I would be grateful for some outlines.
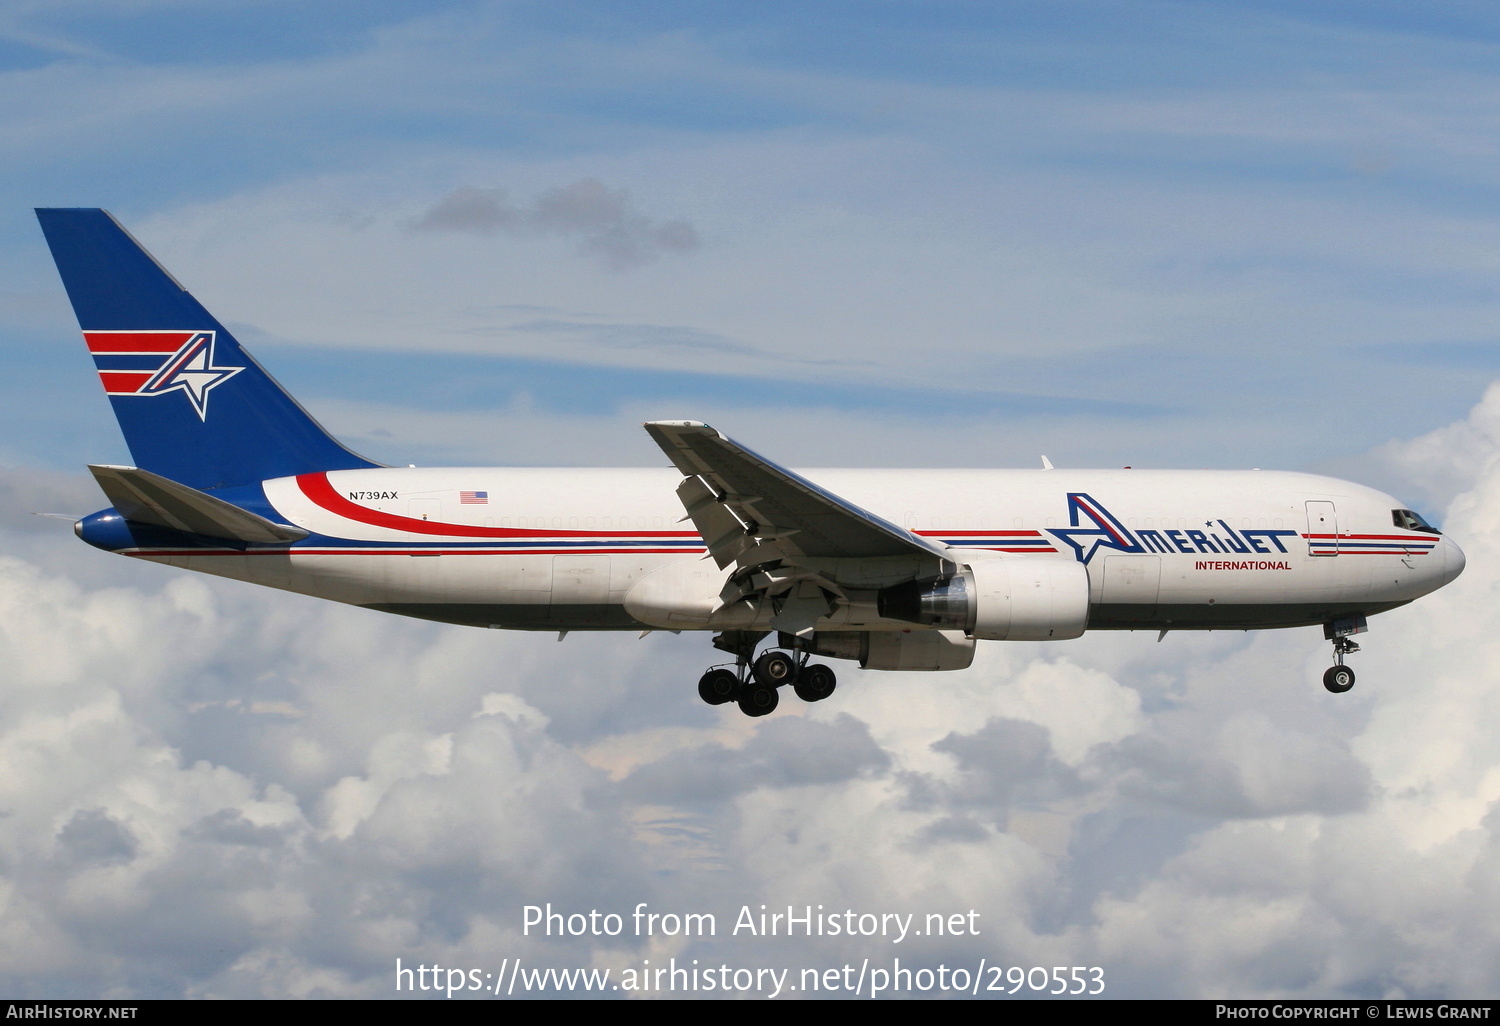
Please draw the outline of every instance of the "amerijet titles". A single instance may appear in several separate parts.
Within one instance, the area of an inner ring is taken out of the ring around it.
[[[1290,562],[1284,561],[1247,560],[1241,561],[1205,561],[1201,560],[1194,563],[1194,570],[1212,570],[1216,571],[1231,570],[1292,570]]]
[[[1200,554],[1289,553],[1281,538],[1298,538],[1297,530],[1269,528],[1242,528],[1237,531],[1223,519],[1204,521],[1205,530],[1174,528],[1140,528],[1133,533],[1102,505],[1086,493],[1068,493],[1070,528],[1049,528],[1050,532],[1072,547],[1079,562],[1089,563],[1101,547],[1127,554],[1164,553]],[[1081,519],[1092,523],[1094,527],[1079,527]]]

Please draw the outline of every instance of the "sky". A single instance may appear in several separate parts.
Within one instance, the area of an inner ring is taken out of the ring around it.
[[[398,996],[396,966],[634,969],[686,962],[743,969],[1074,965],[1100,968],[1110,997],[1493,997],[1500,993],[1499,641],[1500,375],[1500,14],[1482,3],[590,3],[12,0],[0,12],[0,584],[0,991],[17,997]],[[641,420],[701,419],[789,466],[1146,466],[1315,470],[1385,488],[1445,527],[1470,559],[1453,587],[1374,620],[1347,696],[1317,686],[1329,654],[1317,628],[1256,634],[1098,635],[1055,645],[985,643],[972,670],[935,675],[863,672],[841,662],[837,695],[756,721],[699,703],[692,686],[711,656],[706,637],[507,634],[420,623],[105,556],[38,511],[82,515],[104,504],[82,466],[129,462],[31,212],[34,206],[107,207],[336,435],[373,460],[426,465],[662,465]],[[957,937],[766,937],[730,932],[740,909],[976,916]],[[717,936],[539,936],[526,907],[716,915]]]

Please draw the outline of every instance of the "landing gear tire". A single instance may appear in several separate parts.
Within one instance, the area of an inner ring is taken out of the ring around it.
[[[1323,685],[1329,692],[1337,694],[1348,692],[1355,684],[1355,673],[1350,667],[1342,665],[1336,665],[1329,668],[1323,676]]]
[[[739,688],[738,677],[730,670],[720,668],[710,670],[703,675],[698,684],[698,693],[704,702],[711,705],[720,705],[734,699]]]
[[[797,666],[793,657],[784,652],[774,650],[765,652],[754,662],[753,675],[757,683],[774,689],[795,681],[797,674]]]
[[[1326,670],[1323,677],[1323,685],[1329,692],[1337,694],[1349,691],[1355,684],[1355,673],[1344,663],[1347,656],[1360,651],[1360,646],[1352,640],[1352,635],[1363,632],[1366,628],[1364,615],[1356,615],[1333,621],[1324,625],[1324,637],[1332,642],[1335,665]]]
[[[807,702],[820,701],[828,697],[834,692],[836,685],[836,677],[831,668],[821,663],[805,666],[798,676],[794,689],[799,698]]]
[[[773,687],[758,683],[752,683],[743,689],[737,700],[740,710],[745,714],[752,717],[764,716],[775,710],[779,702],[778,691]]]

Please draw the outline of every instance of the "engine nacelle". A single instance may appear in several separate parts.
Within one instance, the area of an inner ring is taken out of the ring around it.
[[[800,647],[816,655],[832,658],[857,659],[862,668],[879,670],[940,671],[966,669],[972,664],[975,641],[960,631],[936,630],[914,630],[910,631],[818,631],[809,638],[795,639],[783,634],[782,640],[784,647]]]
[[[878,605],[880,616],[950,630],[962,631],[972,638],[991,640],[1061,640],[1080,637],[1086,629],[1089,610],[1089,581],[1086,567],[1074,560],[1036,556],[986,558],[964,566],[958,575],[905,583],[879,592]]]
[[[881,670],[905,670],[938,671],[966,669],[972,664],[975,640],[958,631],[934,630],[909,631],[874,631],[866,633],[867,643],[860,662],[862,668]]]

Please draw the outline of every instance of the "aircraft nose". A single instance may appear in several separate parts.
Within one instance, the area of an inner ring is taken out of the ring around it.
[[[1466,565],[1466,557],[1460,548],[1450,539],[1445,537],[1443,541],[1444,557],[1444,585],[1452,582],[1462,573]]]

